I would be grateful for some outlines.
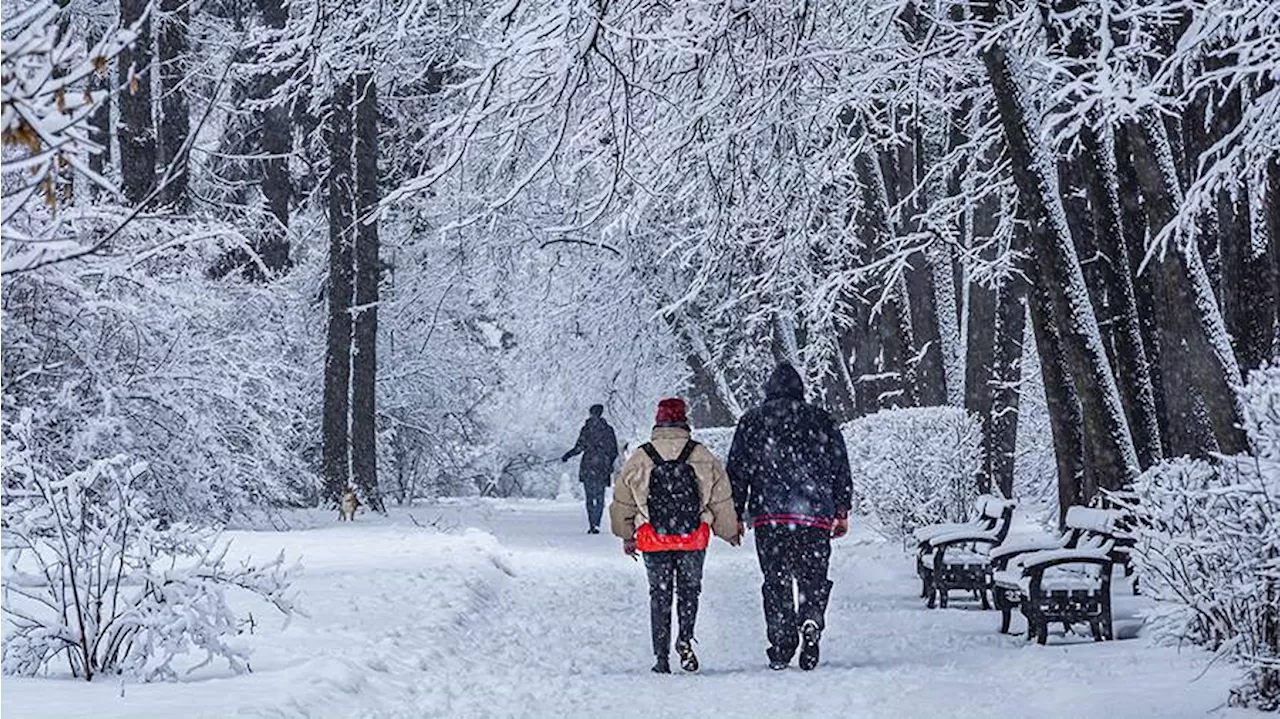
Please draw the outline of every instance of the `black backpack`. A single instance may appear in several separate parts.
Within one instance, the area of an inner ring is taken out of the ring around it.
[[[696,442],[688,441],[677,458],[673,460],[665,460],[651,443],[646,443],[640,448],[650,457],[654,465],[650,474],[648,502],[649,523],[659,535],[683,535],[695,531],[701,523],[701,502],[696,474],[688,459],[697,446]]]

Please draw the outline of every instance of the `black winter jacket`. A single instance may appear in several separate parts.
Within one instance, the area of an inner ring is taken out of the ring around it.
[[[844,441],[838,427],[826,411],[805,402],[802,379],[791,366],[783,364],[776,368],[765,387],[766,402],[744,414],[738,424],[726,464],[740,521],[749,513],[754,526],[765,524],[789,524],[830,529],[838,516],[846,516],[851,506],[851,474]]]
[[[581,430],[577,442],[573,448],[562,457],[565,461],[578,454],[583,454],[579,470],[579,480],[585,484],[607,484],[611,481],[613,466],[618,454],[618,447],[615,433],[611,426],[601,417],[593,417],[588,418]]]

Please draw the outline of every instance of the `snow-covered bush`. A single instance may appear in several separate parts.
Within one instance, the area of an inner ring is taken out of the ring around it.
[[[221,658],[236,672],[247,670],[247,652],[232,641],[240,623],[226,600],[231,589],[252,593],[289,617],[296,611],[290,587],[293,568],[285,566],[283,554],[262,565],[227,562],[228,544],[217,540],[216,533],[181,524],[162,524],[151,512],[146,495],[140,489],[148,467],[123,455],[86,462],[80,468],[65,474],[45,463],[32,438],[30,410],[5,429],[3,474],[4,500],[1,523],[4,566],[2,589],[5,634],[0,659],[4,674],[35,675],[64,662],[73,676],[90,680],[103,673],[151,679],[173,679],[183,662],[192,670]]]
[[[63,475],[95,458],[125,454],[150,466],[141,481],[157,515],[173,520],[219,523],[248,510],[312,503],[317,482],[306,460],[308,446],[318,438],[318,343],[308,340],[304,302],[313,292],[292,275],[266,287],[232,280],[216,282],[203,275],[219,248],[193,239],[184,247],[149,253],[147,248],[177,242],[201,231],[201,225],[170,221],[161,228],[141,224],[117,240],[122,256],[95,259],[82,265],[60,264],[7,277],[0,294],[0,319],[4,327],[3,410],[7,422],[26,409],[33,410],[28,426],[48,465]]]
[[[884,410],[849,423],[843,429],[852,470],[855,509],[877,521],[881,532],[891,538],[900,538],[922,525],[938,522],[963,520],[969,511],[976,493],[976,481],[983,464],[980,423],[963,409],[947,407]]]
[[[1176,458],[1152,467],[1140,477],[1131,496],[1124,498],[1142,520],[1136,559],[1145,589],[1158,601],[1158,609],[1152,620],[1156,634],[1171,643],[1189,642],[1207,647],[1244,665],[1246,680],[1233,691],[1232,703],[1280,710],[1280,555],[1280,367],[1255,371],[1241,396],[1246,412],[1246,427],[1257,456],[1220,457],[1211,462]]]

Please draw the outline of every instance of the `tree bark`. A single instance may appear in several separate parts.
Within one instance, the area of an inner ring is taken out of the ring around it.
[[[990,390],[991,398],[989,428],[984,437],[987,474],[1004,497],[1012,499],[1020,396],[1021,362],[1026,312],[1024,302],[1026,287],[1020,277],[1010,277],[999,287],[994,338],[994,351],[990,376]]]
[[[352,474],[367,503],[378,512],[384,511],[377,475],[376,396],[377,392],[377,329],[380,273],[378,227],[374,217],[379,201],[378,176],[378,110],[376,81],[372,73],[361,73],[356,76],[355,144],[356,210],[354,344],[352,360],[352,409],[351,414]]]
[[[1089,497],[1088,489],[1096,484],[1089,475],[1090,464],[1086,455],[1087,449],[1083,432],[1084,422],[1080,403],[1068,371],[1063,342],[1053,315],[1053,304],[1038,278],[1035,262],[1027,262],[1027,271],[1032,282],[1028,292],[1028,302],[1034,335],[1039,356],[1057,470],[1059,509],[1059,527],[1065,525],[1065,514],[1069,507],[1086,503]]]
[[[182,148],[186,144],[190,129],[189,103],[184,85],[188,72],[188,29],[190,18],[190,0],[160,0],[159,67],[161,94],[158,150],[159,169],[169,176],[159,194],[160,202],[180,212],[186,211],[188,200],[188,159]]]
[[[289,166],[289,157],[292,153],[293,118],[290,108],[272,96],[285,80],[281,72],[266,71],[262,76],[258,90],[259,101],[271,103],[260,114],[262,151],[265,156],[261,163],[261,191],[273,222],[257,238],[257,251],[269,272],[282,273],[290,266],[290,248],[287,232],[290,220],[289,205],[293,192]],[[274,30],[283,30],[288,20],[288,11],[282,0],[257,0],[265,26]]]
[[[1150,363],[1145,351],[1136,298],[1130,275],[1129,253],[1122,218],[1115,154],[1097,130],[1104,125],[1097,109],[1089,109],[1080,131],[1081,157],[1072,169],[1073,176],[1085,191],[1086,207],[1091,218],[1092,242],[1086,242],[1083,234],[1076,234],[1081,253],[1087,263],[1085,275],[1100,323],[1140,465],[1144,469],[1159,461],[1163,453],[1155,396],[1149,369]],[[1096,38],[1078,29],[1063,37],[1047,10],[1066,16],[1078,10],[1079,0],[1053,0],[1052,4],[1041,4],[1042,20],[1050,43],[1059,47],[1068,57],[1081,62],[1071,65],[1071,71],[1078,76],[1083,72],[1083,61],[1095,53]]]
[[[330,152],[330,164],[328,182],[329,238],[328,286],[328,318],[322,427],[324,484],[324,500],[335,505],[351,482],[350,401],[353,280],[354,178],[352,163],[352,80],[348,78],[337,81],[334,87],[326,139]]]
[[[1095,316],[1086,292],[1083,276],[1057,188],[1055,169],[1039,142],[1039,133],[1032,127],[1033,117],[1025,103],[1025,95],[1002,43],[997,41],[980,51],[996,98],[1011,157],[1020,199],[1031,227],[1032,247],[1040,276],[1046,280],[1037,288],[1045,290],[1051,300],[1071,378],[1080,403],[1086,441],[1096,469],[1096,479],[1101,488],[1116,489],[1129,486],[1139,473],[1138,462],[1116,384],[1108,363]],[[987,21],[994,21],[992,5],[974,5],[975,12],[988,12]]]
[[[1163,368],[1167,383],[1171,371],[1187,372],[1202,400],[1213,435],[1220,450],[1232,454],[1247,451],[1248,444],[1242,429],[1242,418],[1235,391],[1241,382],[1241,374],[1196,241],[1181,241],[1158,258],[1169,305],[1165,308],[1174,324],[1168,328],[1170,332],[1178,331],[1185,341],[1188,357],[1173,357],[1169,351],[1172,343],[1162,342],[1164,356],[1168,359]],[[1162,122],[1147,113],[1140,120],[1127,126],[1137,177],[1147,208],[1148,228],[1151,236],[1157,236],[1175,216],[1182,193]],[[1195,416],[1170,416],[1170,423],[1198,421]],[[1166,386],[1167,410],[1174,411],[1171,388]],[[1201,447],[1195,454],[1213,450],[1209,447]]]
[[[1263,221],[1267,234],[1271,285],[1270,296],[1275,299],[1272,310],[1276,313],[1272,327],[1272,342],[1271,355],[1273,361],[1280,361],[1280,307],[1275,306],[1280,304],[1280,155],[1273,155],[1266,168],[1266,182],[1261,208],[1265,215]]]
[[[1280,300],[1276,293],[1276,280],[1271,247],[1275,240],[1268,231],[1266,215],[1270,206],[1272,216],[1280,214],[1280,209],[1266,203],[1265,196],[1242,184],[1233,197],[1222,197],[1219,203],[1220,227],[1232,229],[1222,237],[1224,283],[1223,298],[1232,305],[1224,310],[1243,378],[1252,370],[1273,359],[1276,336],[1277,306]],[[1230,222],[1220,213],[1230,212]]]
[[[1131,429],[1140,466],[1144,469],[1162,460],[1163,452],[1156,400],[1150,369],[1152,363],[1144,345],[1138,303],[1130,272],[1129,249],[1122,220],[1118,174],[1114,152],[1105,146],[1091,126],[1086,125],[1081,134],[1084,176],[1098,234],[1100,273],[1106,289],[1110,311],[1108,331],[1113,349],[1113,363],[1127,420]]]
[[[1170,453],[1168,414],[1166,407],[1161,358],[1160,329],[1161,323],[1153,272],[1139,272],[1145,251],[1147,219],[1140,194],[1130,191],[1120,193],[1123,243],[1128,250],[1127,274],[1133,285],[1139,332],[1146,358],[1162,455],[1167,457]],[[1133,165],[1131,150],[1126,132],[1121,131],[1114,134],[1115,167],[1119,187],[1136,188],[1139,184]]]
[[[136,40],[119,54],[120,79],[126,86],[119,96],[119,124],[117,130],[119,139],[122,186],[126,199],[134,205],[142,205],[154,188],[156,177],[156,135],[153,114],[151,84],[152,44],[150,14],[142,19],[148,4],[148,0],[119,0],[121,26],[128,28],[138,22]]]
[[[886,407],[911,405],[906,374],[906,348],[910,346],[910,319],[903,299],[906,291],[901,281],[882,291],[885,299],[877,309],[875,300],[881,296],[881,289],[872,287],[866,288],[873,298],[869,304],[859,304],[854,331],[860,339],[854,359],[857,402],[860,414],[869,414]],[[865,152],[855,157],[854,166],[859,188],[859,225],[863,257],[871,261],[887,250],[893,232],[889,218],[889,195],[881,167],[875,158]]]

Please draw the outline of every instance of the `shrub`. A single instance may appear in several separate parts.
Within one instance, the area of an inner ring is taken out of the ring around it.
[[[1255,371],[1241,396],[1246,410],[1246,428],[1256,455],[1215,458],[1213,462],[1185,459],[1171,460],[1152,467],[1141,476],[1132,494],[1120,498],[1142,518],[1135,556],[1145,586],[1158,604],[1151,620],[1155,635],[1171,643],[1194,642],[1240,663],[1245,669],[1245,681],[1232,692],[1232,703],[1273,710],[1280,708],[1280,539],[1280,367]]]
[[[894,539],[904,537],[917,527],[936,522],[961,521],[966,517],[977,491],[976,480],[982,466],[981,427],[979,422],[962,409],[947,407],[884,410],[849,423],[844,429],[853,478],[855,508],[874,519],[885,536]]]
[[[43,462],[31,440],[29,410],[5,432],[3,473],[5,496],[2,517],[4,569],[2,587],[6,630],[0,661],[5,674],[32,675],[46,671],[53,662],[65,660],[73,676],[90,680],[98,674],[128,675],[148,679],[175,678],[174,662],[195,653],[204,657],[192,669],[222,658],[236,672],[247,670],[247,652],[228,641],[237,631],[238,621],[227,602],[228,590],[241,590],[257,596],[288,616],[296,612],[290,590],[291,568],[285,568],[283,554],[263,565],[227,563],[227,545],[213,533],[178,524],[163,526],[153,515],[141,487],[148,467],[122,455],[90,462],[63,476]]]

